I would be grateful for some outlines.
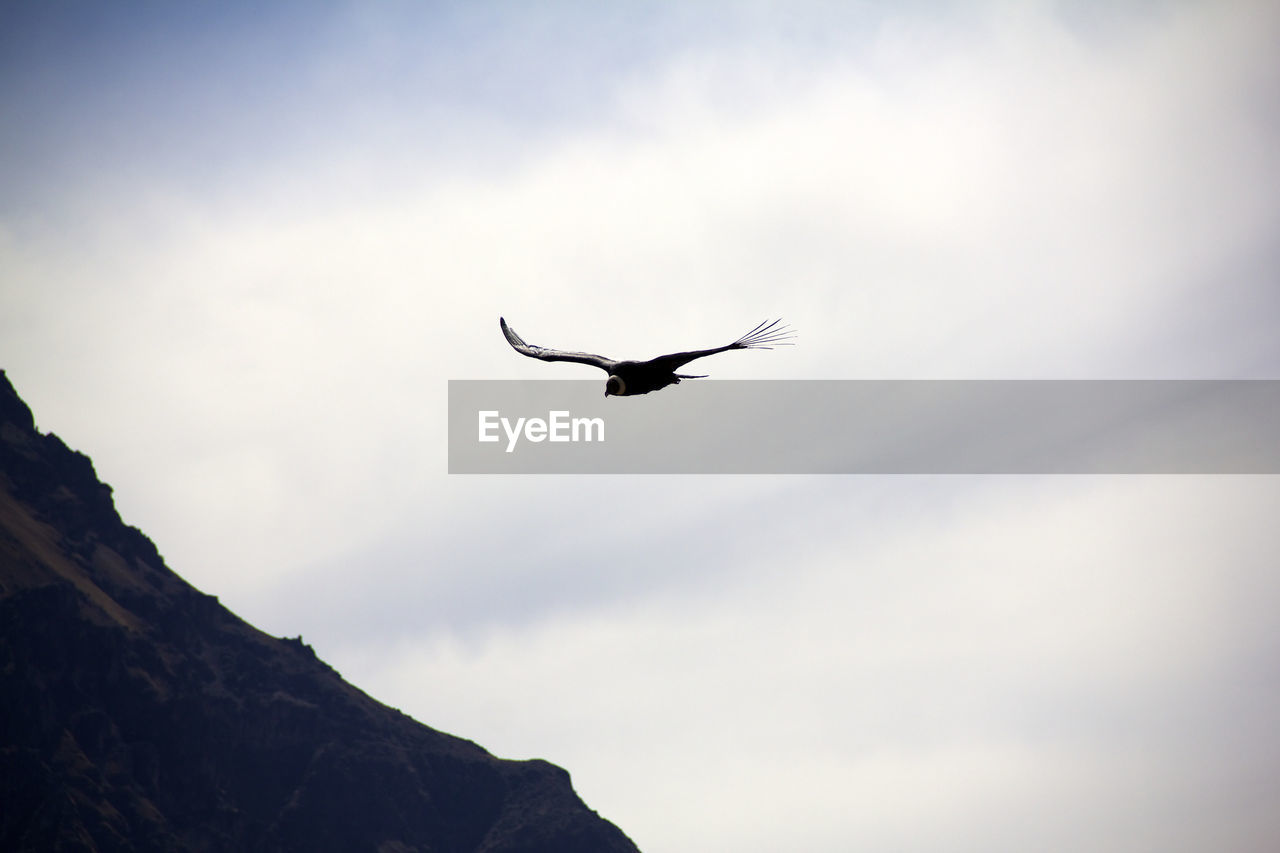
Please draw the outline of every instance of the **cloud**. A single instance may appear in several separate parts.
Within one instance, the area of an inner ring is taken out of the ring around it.
[[[0,207],[0,359],[42,424],[92,456],[127,519],[151,534],[175,570],[274,634],[300,633],[357,685],[433,725],[474,738],[503,756],[542,755],[569,767],[584,798],[650,849],[895,847],[1088,848],[1262,846],[1272,806],[1231,793],[1275,787],[1269,687],[1255,675],[1275,667],[1270,479],[884,479],[448,478],[444,473],[447,378],[579,378],[588,369],[518,359],[495,328],[502,313],[533,340],[628,358],[715,343],[779,312],[802,333],[796,349],[715,365],[717,378],[1275,378],[1276,85],[1269,4],[1129,6],[1103,19],[1089,4],[1016,10],[919,4],[907,12],[761,5],[748,14],[594,12],[579,30],[529,12],[514,23],[363,6],[311,19],[282,43],[273,24],[245,46],[217,28],[188,68],[136,42],[95,44],[94,64],[64,68],[67,89],[30,86],[48,67],[6,76],[4,114],[33,117],[3,171],[23,186]],[[97,82],[117,88],[119,113],[103,105]]]
[[[648,828],[640,845],[685,850],[727,841],[737,849],[777,849],[779,828],[807,849],[846,849],[850,839],[922,849],[948,849],[974,842],[1001,849],[1077,848],[1079,825],[1093,825],[1087,841],[1112,850],[1172,841],[1163,830],[1196,801],[1253,778],[1258,767],[1238,764],[1241,749],[1262,748],[1272,690],[1249,675],[1252,651],[1276,643],[1264,605],[1276,583],[1267,562],[1277,543],[1264,507],[1276,488],[1269,478],[999,478],[936,486],[927,477],[807,484],[790,495],[799,507],[771,537],[750,537],[751,549],[698,550],[688,532],[673,533],[649,560],[656,573],[667,560],[717,580],[697,593],[637,581],[626,599],[524,628],[495,628],[480,641],[461,644],[447,635],[355,656],[374,693],[454,730],[463,726],[504,755],[543,755],[573,768],[578,789],[625,825]],[[1243,801],[1184,831],[1205,842],[1228,813],[1241,826],[1266,827],[1257,804]],[[707,530],[706,537],[757,529],[749,512],[740,526]]]

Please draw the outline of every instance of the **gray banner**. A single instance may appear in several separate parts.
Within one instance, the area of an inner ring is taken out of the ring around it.
[[[1280,380],[1219,381],[691,381],[645,396],[604,398],[604,381],[449,381],[449,473],[560,474],[786,474],[1275,474],[1280,473]]]

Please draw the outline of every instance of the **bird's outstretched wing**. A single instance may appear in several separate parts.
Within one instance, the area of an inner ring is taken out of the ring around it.
[[[556,350],[528,344],[500,317],[500,327],[509,344],[520,354],[545,361],[564,361],[581,363],[596,366],[608,372],[612,371],[617,362],[613,360],[599,355],[579,352]]]
[[[766,320],[732,343],[721,347],[709,349],[668,354],[652,359],[648,364],[673,371],[693,360],[727,351],[741,349],[771,349],[775,346],[793,345],[795,333],[779,319],[771,321]]]

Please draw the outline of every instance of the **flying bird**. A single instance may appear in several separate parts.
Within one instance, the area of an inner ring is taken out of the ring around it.
[[[675,373],[677,369],[694,360],[726,351],[745,349],[771,349],[775,346],[792,345],[795,334],[779,320],[763,322],[732,343],[716,348],[667,354],[645,361],[618,361],[600,355],[551,349],[528,344],[500,316],[500,327],[509,344],[520,354],[545,361],[566,361],[592,365],[603,369],[608,375],[604,396],[623,396],[645,394],[679,383],[683,379],[706,378],[706,375],[688,375]]]

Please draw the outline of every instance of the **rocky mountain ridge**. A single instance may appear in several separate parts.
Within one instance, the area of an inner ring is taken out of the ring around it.
[[[36,429],[31,413],[0,370],[0,849],[8,851],[405,851],[607,853],[637,849],[620,830],[588,809],[573,792],[567,772],[546,762],[500,760],[470,741],[438,732],[382,705],[347,683],[298,639],[276,639],[254,628],[171,571],[147,536],[123,523],[88,457]]]

